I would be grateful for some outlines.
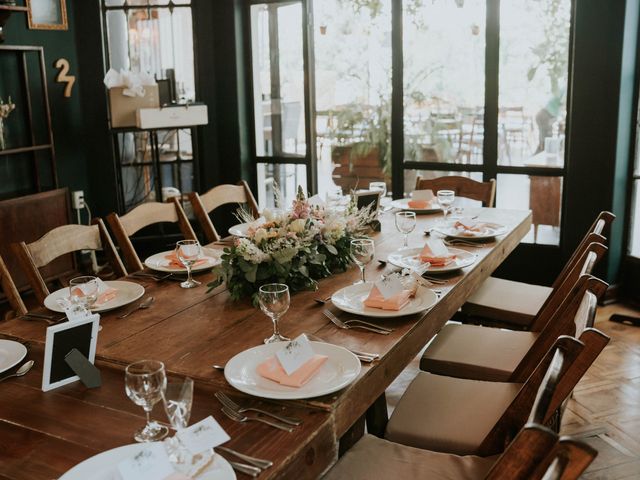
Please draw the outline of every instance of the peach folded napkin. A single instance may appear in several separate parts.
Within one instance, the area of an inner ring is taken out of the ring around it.
[[[184,264],[179,260],[175,252],[173,252],[170,254],[165,256],[165,259],[169,261],[168,268],[174,268],[181,269],[185,268]],[[196,261],[192,266],[192,268],[207,263],[208,259],[206,258],[201,258]]]
[[[97,299],[93,305],[96,306],[100,306],[117,297],[118,290],[111,287],[107,287],[105,291],[99,292]],[[84,296],[83,292],[79,288],[75,288],[72,294],[79,297]]]
[[[364,301],[363,303],[366,307],[398,311],[405,307],[409,302],[413,292],[409,290],[403,290],[395,295],[385,299],[384,297],[375,285],[371,290],[368,297]]]
[[[479,222],[477,223],[467,224],[458,220],[454,225],[454,228],[459,231],[464,235],[475,236],[483,233],[488,228],[488,224]]]
[[[263,377],[276,382],[282,385],[299,388],[306,384],[318,371],[326,361],[328,357],[324,355],[315,354],[314,356],[295,371],[291,375],[287,375],[276,356],[272,356],[268,358],[256,367],[257,373]]]
[[[433,266],[439,267],[440,266],[446,266],[455,261],[456,255],[450,253],[444,256],[435,256],[432,251],[429,245],[426,244],[420,254],[420,258],[421,262],[425,263],[429,263]]]
[[[409,200],[408,202],[408,206],[409,208],[420,209],[425,209],[429,208],[430,204],[431,204],[430,201],[424,200]]]

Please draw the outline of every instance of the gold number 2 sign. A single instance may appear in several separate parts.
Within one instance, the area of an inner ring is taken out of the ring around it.
[[[64,97],[70,97],[72,89],[76,79],[76,77],[72,75],[67,75],[70,68],[68,60],[64,58],[61,58],[56,61],[54,66],[60,70],[56,78],[56,82],[61,83],[67,83],[64,92]]]

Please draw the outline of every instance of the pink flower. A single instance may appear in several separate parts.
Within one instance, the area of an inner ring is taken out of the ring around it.
[[[307,202],[306,200],[295,200],[293,203],[293,207],[291,217],[294,219],[305,219],[309,218],[311,210],[311,206]]]

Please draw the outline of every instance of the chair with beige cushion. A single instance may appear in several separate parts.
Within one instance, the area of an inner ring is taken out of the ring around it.
[[[464,321],[464,316],[468,316],[470,321],[474,323],[489,324],[519,329],[530,329],[532,321],[536,315],[544,306],[549,297],[559,286],[586,249],[592,243],[599,243],[606,244],[606,239],[602,234],[616,217],[611,212],[603,211],[598,216],[556,279],[551,287],[544,286],[490,277],[469,298],[462,308],[463,315],[460,319]]]
[[[500,456],[483,457],[474,455],[463,456],[420,449],[396,443],[367,434],[361,439],[347,452],[324,478],[328,480],[369,480],[395,478],[412,478],[453,480],[464,479],[541,479],[547,470],[540,467],[548,463],[554,466],[554,453],[565,451],[558,448],[558,438],[555,433],[541,425],[552,401],[560,376],[565,358],[561,352],[556,351],[544,378],[541,383],[527,423]]]
[[[556,351],[561,350],[563,359],[557,386],[540,423],[546,425],[608,342],[609,337],[594,329],[585,329],[580,340],[567,336],[559,337],[552,348],[524,383],[489,382],[448,377],[421,371],[411,383],[397,405],[386,427],[385,438],[390,441],[417,448],[459,455],[475,455],[486,456],[499,453],[525,424],[533,406],[535,397]]]
[[[210,217],[210,213],[219,207],[223,205],[232,203],[245,204],[254,218],[258,218],[259,215],[257,203],[248,185],[245,181],[241,181],[236,185],[227,184],[215,187],[200,196],[196,191],[189,194],[189,199],[192,205],[194,213],[199,222],[208,242],[213,242],[220,241],[221,237],[217,231]]]
[[[47,265],[60,256],[82,250],[103,250],[112,269],[114,276],[119,277],[125,276],[127,272],[119,256],[102,220],[96,219],[93,226],[77,225],[64,225],[53,229],[36,241],[29,244],[22,242],[13,244],[12,246],[21,267],[25,273],[38,301],[42,304],[50,292],[41,274],[39,269]]]
[[[416,182],[415,190],[432,190],[433,194],[436,195],[438,190],[454,190],[456,197],[466,198],[483,202],[483,205],[487,207],[493,207],[495,198],[495,179],[492,179],[487,182],[480,182],[466,177],[458,176],[444,176],[431,179],[424,179],[418,176]]]
[[[583,275],[575,284],[562,305],[554,312],[542,332],[524,332],[471,325],[449,324],[444,327],[425,351],[420,362],[420,369],[433,373],[455,377],[487,381],[522,382],[528,377],[558,336],[567,335],[578,337],[595,316],[597,301],[606,291],[607,284],[592,276]]]
[[[163,223],[177,223],[182,234],[185,239],[198,240],[178,198],[174,196],[165,203],[151,202],[144,203],[136,207],[121,217],[115,213],[109,214],[106,219],[122,252],[127,268],[132,272],[142,270],[144,266],[133,246],[130,237],[147,226]]]
[[[12,311],[7,313],[17,316],[25,314],[28,311],[25,305],[2,257],[0,255],[0,286],[4,295],[7,299],[10,307]]]

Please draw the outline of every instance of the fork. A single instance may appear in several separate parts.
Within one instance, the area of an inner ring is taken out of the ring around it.
[[[236,403],[223,392],[216,392],[214,395],[220,402],[224,406],[239,413],[243,413],[249,411],[260,413],[271,417],[275,419],[294,426],[301,425],[302,420],[273,413],[260,409],[252,407],[243,407]]]
[[[437,278],[431,276],[423,275],[422,274],[422,278],[423,278],[431,283],[435,285],[446,285],[448,281]]]
[[[262,473],[261,469],[252,465],[237,462],[229,461],[228,462],[234,470],[235,470],[250,476],[254,478],[258,476]]]
[[[265,419],[257,417],[249,417],[230,409],[223,405],[222,412],[229,418],[237,422],[243,423],[249,421],[257,421],[288,432],[292,432],[294,428],[282,424]]]
[[[362,362],[367,363],[371,363],[377,359],[379,359],[380,355],[376,353],[364,352],[351,349],[347,349],[359,358]],[[331,343],[313,334],[305,333],[304,335],[311,341],[316,341],[329,344]]]
[[[390,334],[393,330],[384,328],[382,327],[358,320],[352,320],[345,322],[338,319],[333,313],[328,310],[324,310],[323,313],[333,323],[340,328],[345,329],[359,328],[370,331],[376,333],[386,335]]]
[[[164,275],[159,274],[155,274],[143,272],[136,272],[132,274],[129,276],[140,278],[148,278],[153,280],[157,282],[159,282],[163,281],[172,277],[173,273],[168,273]]]
[[[225,452],[251,464],[258,468],[263,469],[270,468],[273,464],[273,462],[250,456],[236,451],[226,447],[218,446],[214,449]]]
[[[483,245],[478,243],[470,242],[462,240],[444,240],[444,243],[449,246],[464,246],[474,248],[483,248]]]

